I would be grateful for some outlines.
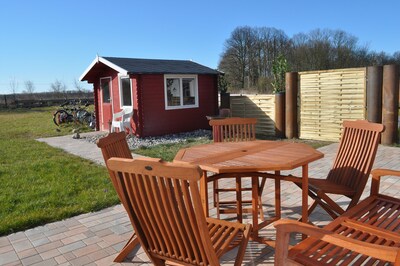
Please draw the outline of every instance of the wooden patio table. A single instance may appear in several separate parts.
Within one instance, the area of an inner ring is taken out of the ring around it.
[[[280,180],[290,180],[292,176],[282,176],[280,171],[285,170],[292,170],[302,166],[302,221],[308,222],[308,164],[323,157],[322,153],[305,144],[280,141],[275,141],[255,140],[257,141],[235,142],[228,142],[214,143],[194,146],[189,148],[181,149],[175,157],[174,162],[186,162],[199,165],[203,171],[203,176],[200,182],[200,191],[203,206],[206,216],[209,216],[208,201],[208,182],[212,180],[207,176],[207,172],[211,172],[217,174],[241,174],[252,179],[252,216],[253,226],[252,239],[259,242],[272,244],[258,236],[258,231],[269,224],[280,219],[281,214],[280,207]],[[261,222],[258,221],[258,203],[259,181],[260,176],[270,177],[275,179],[275,217]],[[267,171],[274,171],[274,174],[264,173]]]

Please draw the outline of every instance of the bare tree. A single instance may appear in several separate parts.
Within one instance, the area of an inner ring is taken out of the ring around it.
[[[85,90],[81,84],[77,79],[75,79],[73,80],[74,88],[79,92],[84,92]]]
[[[14,76],[10,81],[10,88],[12,92],[13,95],[14,93],[14,96],[17,92],[18,86],[18,82]]]
[[[67,89],[66,85],[62,82],[57,79],[55,79],[57,80],[50,85],[51,86],[51,90],[56,93],[65,93]]]
[[[27,80],[24,82],[25,88],[24,93],[28,93],[30,94],[34,93],[35,88],[34,84],[31,80]]]
[[[219,69],[226,73],[226,77],[233,89],[244,89],[255,88],[261,91],[267,90],[267,82],[271,77],[271,73],[270,69],[272,62],[281,51],[286,51],[289,46],[289,39],[283,31],[272,28],[263,27],[259,28],[239,27],[232,32],[231,36],[225,43],[225,50],[221,56]]]

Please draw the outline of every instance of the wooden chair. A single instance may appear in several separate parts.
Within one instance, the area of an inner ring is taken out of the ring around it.
[[[233,118],[217,119],[212,119],[209,123],[212,128],[213,134],[213,141],[216,142],[241,141],[251,141],[256,139],[255,132],[255,126],[257,122],[257,118],[247,118],[231,117]]]
[[[118,184],[118,190],[121,191],[122,201],[127,211],[140,243],[154,265],[165,265],[166,261],[183,265],[219,265],[219,258],[228,251],[239,246],[235,265],[241,265],[251,230],[251,225],[244,225],[205,217],[202,207],[198,184],[202,174],[201,168],[192,165],[162,162],[160,159],[146,158],[134,160],[130,159],[112,158],[107,161],[107,166],[111,174]]]
[[[364,120],[346,121],[342,124],[344,128],[335,161],[326,179],[309,178],[309,196],[314,200],[308,210],[309,215],[319,204],[333,219],[344,212],[344,209],[338,205],[335,201],[328,196],[328,194],[344,195],[351,200],[347,207],[348,210],[357,204],[365,187],[373,165],[380,140],[380,136],[384,129],[382,124],[371,123]],[[295,181],[298,186],[301,186],[301,183]]]
[[[250,212],[252,209],[242,209],[242,203],[251,203],[251,200],[242,200],[242,192],[247,191],[252,191],[252,187],[242,187],[241,183],[243,177],[247,177],[246,174],[235,173],[233,174],[218,174],[209,178],[213,181],[213,193],[214,205],[217,209],[217,217],[220,218],[220,214],[227,213],[236,213],[238,221],[242,223],[242,216],[243,212]],[[216,119],[210,120],[209,124],[212,126],[214,142],[225,142],[248,141],[252,141],[256,140],[255,131],[255,126],[257,122],[257,118],[246,118],[232,117],[234,118]],[[218,184],[218,180],[223,178],[235,178],[236,183],[236,187],[226,187],[220,188]],[[225,192],[236,192],[236,200],[220,200],[220,193]],[[263,216],[261,197],[262,189],[265,183],[265,179],[263,178],[260,188],[259,197],[259,207],[261,220]],[[222,204],[224,206],[233,205],[237,205],[233,208],[221,209]]]
[[[311,225],[295,221],[281,220],[273,224],[277,228],[276,241],[275,265],[279,266],[286,265],[393,265],[400,265],[400,198],[379,194],[379,184],[381,176],[387,175],[400,177],[400,171],[381,169],[372,170],[371,195],[337,218],[323,228],[319,228]],[[289,249],[289,236],[293,231],[311,236]]]
[[[105,164],[107,160],[113,157],[124,158],[132,159],[132,154],[129,148],[128,144],[126,140],[126,133],[123,131],[118,133],[109,133],[106,137],[102,138],[97,141],[97,146],[101,149]],[[125,258],[139,243],[138,239],[134,233],[118,255],[113,262],[122,262]],[[118,195],[121,201],[121,193],[118,189],[116,181],[110,173],[111,180]]]

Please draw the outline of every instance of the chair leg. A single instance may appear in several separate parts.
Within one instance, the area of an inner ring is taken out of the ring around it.
[[[129,255],[132,250],[138,245],[140,244],[139,239],[137,238],[135,233],[133,233],[133,234],[129,240],[117,256],[114,260],[114,262],[121,262],[125,259],[127,255]]]
[[[309,191],[309,195],[314,201],[310,207],[309,206],[308,214],[310,215],[317,205],[320,205],[334,220],[338,217],[337,213],[344,213],[339,211],[342,209],[334,202],[323,193],[316,194],[312,191]]]
[[[264,221],[265,218],[263,213],[262,196],[263,190],[265,186],[266,180],[265,176],[264,178],[263,176],[262,179],[261,183],[259,187],[258,196],[259,208],[259,212],[260,220],[263,221]]]
[[[213,195],[214,207],[217,207],[217,195],[218,193],[216,192],[218,188],[218,180],[214,180],[213,183]]]
[[[214,183],[214,203],[217,210],[217,219],[220,219],[220,205],[219,192],[217,191],[218,189],[218,180],[216,180],[212,183]]]
[[[240,177],[236,177],[236,204],[237,218],[238,222],[242,223],[243,219],[242,198],[242,192],[241,194],[242,188],[241,183],[241,179]]]
[[[246,248],[249,240],[251,229],[251,225],[247,225],[245,230],[243,233],[243,238],[239,246],[238,254],[237,254],[234,266],[238,266],[242,265],[243,260],[245,255]]]

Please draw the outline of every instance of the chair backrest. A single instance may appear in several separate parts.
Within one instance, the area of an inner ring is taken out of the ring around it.
[[[343,185],[356,191],[348,208],[350,208],[357,203],[363,191],[371,171],[373,165],[380,140],[380,136],[384,129],[382,124],[373,123],[363,120],[359,120],[357,121],[345,121],[343,124],[343,131],[338,152],[333,166],[328,175],[327,179],[337,184]]]
[[[122,158],[132,159],[132,154],[129,148],[126,138],[126,132],[117,132],[119,133],[113,132],[115,133],[110,133],[105,137],[102,138],[97,141],[97,146],[101,149],[105,164],[106,164],[107,160],[113,157]],[[116,185],[116,181],[110,173],[110,177],[114,187],[121,201],[121,193]]]
[[[109,172],[117,182],[121,193],[122,201],[125,207],[142,246],[155,265],[162,265],[159,260],[169,260],[188,265],[219,265],[218,259],[212,243],[201,203],[198,185],[202,172],[200,168],[192,165],[163,162],[159,159],[150,158],[130,159],[112,158],[106,162]]]
[[[124,108],[123,110],[122,110],[118,112],[113,114],[112,120],[115,121],[120,120],[120,118],[122,118],[124,116],[125,112]]]
[[[101,149],[103,157],[105,162],[112,157],[125,158],[132,158],[132,154],[129,148],[128,144],[126,140],[126,134],[127,133],[123,132],[114,133],[116,132],[108,134],[106,137],[101,138],[97,142],[97,146]]]
[[[247,118],[231,117],[233,118],[217,119],[213,119],[208,123],[212,126],[213,134],[213,138],[214,142],[226,142],[247,141],[251,141],[256,139],[255,132],[255,126],[257,122],[257,118]]]

